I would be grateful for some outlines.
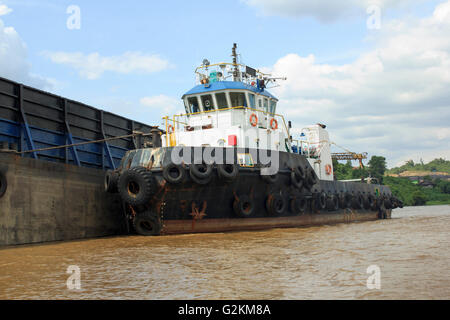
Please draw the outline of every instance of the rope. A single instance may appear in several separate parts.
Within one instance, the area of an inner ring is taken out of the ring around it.
[[[136,132],[128,135],[113,137],[97,140],[83,142],[65,145],[50,147],[31,150],[21,151],[16,151],[12,150],[11,153],[21,154],[46,151],[64,148],[73,147],[90,144],[95,143],[100,143],[115,140],[128,138],[138,136],[147,136],[152,135],[149,133]]]

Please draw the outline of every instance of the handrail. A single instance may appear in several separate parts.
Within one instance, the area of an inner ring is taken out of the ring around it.
[[[230,107],[221,109],[216,109],[205,111],[201,111],[193,113],[174,115],[174,120],[176,116],[177,117],[183,117],[185,116],[205,114],[215,112],[226,111],[235,109],[239,109],[248,110],[256,112],[261,112],[264,114],[274,117],[276,116],[281,118],[289,140],[289,131],[285,121],[284,116],[279,114],[273,113],[266,111],[252,108],[243,106],[238,106],[234,107]]]
[[[235,66],[246,67],[246,65],[241,64],[237,63],[221,62],[222,63],[218,63],[207,65],[202,65],[198,67],[195,70],[195,74],[196,72],[197,74],[199,69],[204,69],[213,67],[217,66],[226,65]],[[259,69],[256,69],[255,71],[260,74],[263,75],[269,75],[269,74],[259,71]]]

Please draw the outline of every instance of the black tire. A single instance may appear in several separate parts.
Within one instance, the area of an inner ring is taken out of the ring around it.
[[[227,180],[233,180],[238,176],[239,172],[239,166],[236,164],[219,164],[217,167],[218,174],[220,178]]]
[[[122,199],[123,200],[133,206],[143,205],[149,202],[155,190],[155,185],[152,173],[144,168],[140,167],[136,167],[129,169],[122,173],[119,179],[118,185],[119,193]]]
[[[392,208],[392,204],[390,199],[389,198],[385,198],[384,202],[384,206],[386,209],[390,209]]]
[[[379,219],[386,219],[387,216],[386,209],[383,204],[381,204],[379,210],[378,215]]]
[[[303,187],[303,181],[304,181],[302,177],[298,175],[295,171],[292,171],[291,174],[291,182],[293,186],[299,190],[301,190]]]
[[[366,209],[370,209],[370,203],[367,195],[362,195],[363,203],[363,208]]]
[[[253,214],[254,208],[254,203],[252,199],[248,196],[244,195],[242,195],[238,197],[240,198],[234,200],[233,207],[235,214],[239,217],[244,218],[249,217]]]
[[[353,196],[352,205],[353,209],[362,209],[364,206],[364,202],[363,195],[360,193],[358,193]]]
[[[119,177],[118,173],[111,170],[107,170],[105,174],[104,184],[105,192],[112,193],[117,193],[118,191],[118,183]]]
[[[300,177],[301,177],[302,180],[306,179],[306,170],[301,166],[299,165],[294,168],[294,172]]]
[[[205,185],[211,182],[212,179],[212,175],[210,175],[207,177],[203,179],[199,178],[192,173],[190,171],[190,178],[196,183],[200,185]]]
[[[178,184],[185,180],[186,175],[186,171],[183,166],[174,164],[175,163],[170,163],[170,164],[164,167],[163,170],[163,176],[166,181],[172,184]]]
[[[395,197],[393,196],[391,197],[392,209],[395,209],[399,207],[398,203],[398,199]]]
[[[318,210],[323,210],[327,208],[327,196],[324,191],[319,193],[317,193],[315,197],[315,208]]]
[[[369,209],[373,210],[374,212],[377,208],[377,205],[375,196],[371,194],[368,194],[367,198],[369,203]]]
[[[262,180],[266,182],[268,184],[274,184],[278,181],[279,177],[279,175],[277,174],[273,175],[261,175]]]
[[[266,208],[268,212],[271,216],[278,216],[282,215],[285,211],[286,207],[286,200],[279,194],[275,194],[273,195],[269,195],[269,196],[266,202]]]
[[[309,189],[316,184],[317,184],[318,180],[318,179],[313,169],[309,167],[308,167],[306,171],[306,175],[307,185]]]
[[[344,192],[340,194],[339,199],[340,208],[343,209],[351,208],[352,206],[352,196],[348,192]]]
[[[380,210],[383,204],[384,200],[383,196],[378,196],[378,198],[377,196],[375,200],[376,202],[376,209],[379,210]]]
[[[189,168],[190,173],[191,177],[194,176],[200,179],[206,179],[210,177],[212,173],[213,168],[212,165],[203,163],[201,164],[191,164]]]
[[[0,198],[3,197],[6,192],[7,188],[7,181],[6,176],[2,173],[0,171]]]
[[[305,213],[308,203],[307,199],[303,197],[299,197],[301,198],[295,198],[291,200],[290,205],[290,209],[293,214],[300,215]]]
[[[148,236],[156,236],[161,234],[162,225],[160,220],[157,215],[149,211],[145,211],[143,212],[137,213],[133,220],[133,225],[135,230],[139,235]]]
[[[332,194],[328,196],[327,201],[327,209],[330,211],[335,211],[339,210],[340,204],[339,205],[339,200],[337,195]]]

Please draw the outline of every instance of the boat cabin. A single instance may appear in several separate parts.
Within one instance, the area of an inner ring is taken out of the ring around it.
[[[242,107],[259,110],[271,114],[275,114],[278,100],[267,91],[261,91],[254,86],[241,82],[225,81],[203,84],[198,85],[183,95],[185,110],[187,115],[203,112]]]

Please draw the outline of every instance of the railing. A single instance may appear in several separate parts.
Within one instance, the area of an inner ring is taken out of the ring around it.
[[[292,140],[292,142],[296,142],[297,149],[297,153],[304,155],[308,158],[319,158],[321,154],[323,147],[325,143],[329,143],[329,141],[325,140],[324,140],[317,142],[313,142],[296,140]]]
[[[231,107],[198,112],[185,114],[174,115],[172,120],[167,116],[162,118],[165,120],[166,136],[166,146],[172,146],[176,145],[176,133],[178,132],[193,131],[198,130],[194,127],[199,127],[199,130],[204,130],[210,129],[214,127],[214,124],[211,120],[211,127],[209,124],[203,125],[203,115],[207,115],[212,120],[210,115],[214,115],[216,119],[215,124],[216,129],[220,127],[219,114],[221,112],[233,110],[243,110],[247,117],[246,124],[250,121],[248,113],[251,112],[267,116],[263,128],[269,129],[271,120],[277,118],[281,119],[284,130],[288,139],[290,139],[289,130],[283,115],[272,113],[262,110],[241,106],[237,106],[235,107]],[[200,125],[196,126],[189,126],[188,122],[177,120],[181,118],[188,120],[187,118],[199,116],[200,114]],[[258,116],[258,123],[264,124]],[[171,143],[169,140],[173,141],[175,143]],[[179,125],[183,125],[181,129]]]

